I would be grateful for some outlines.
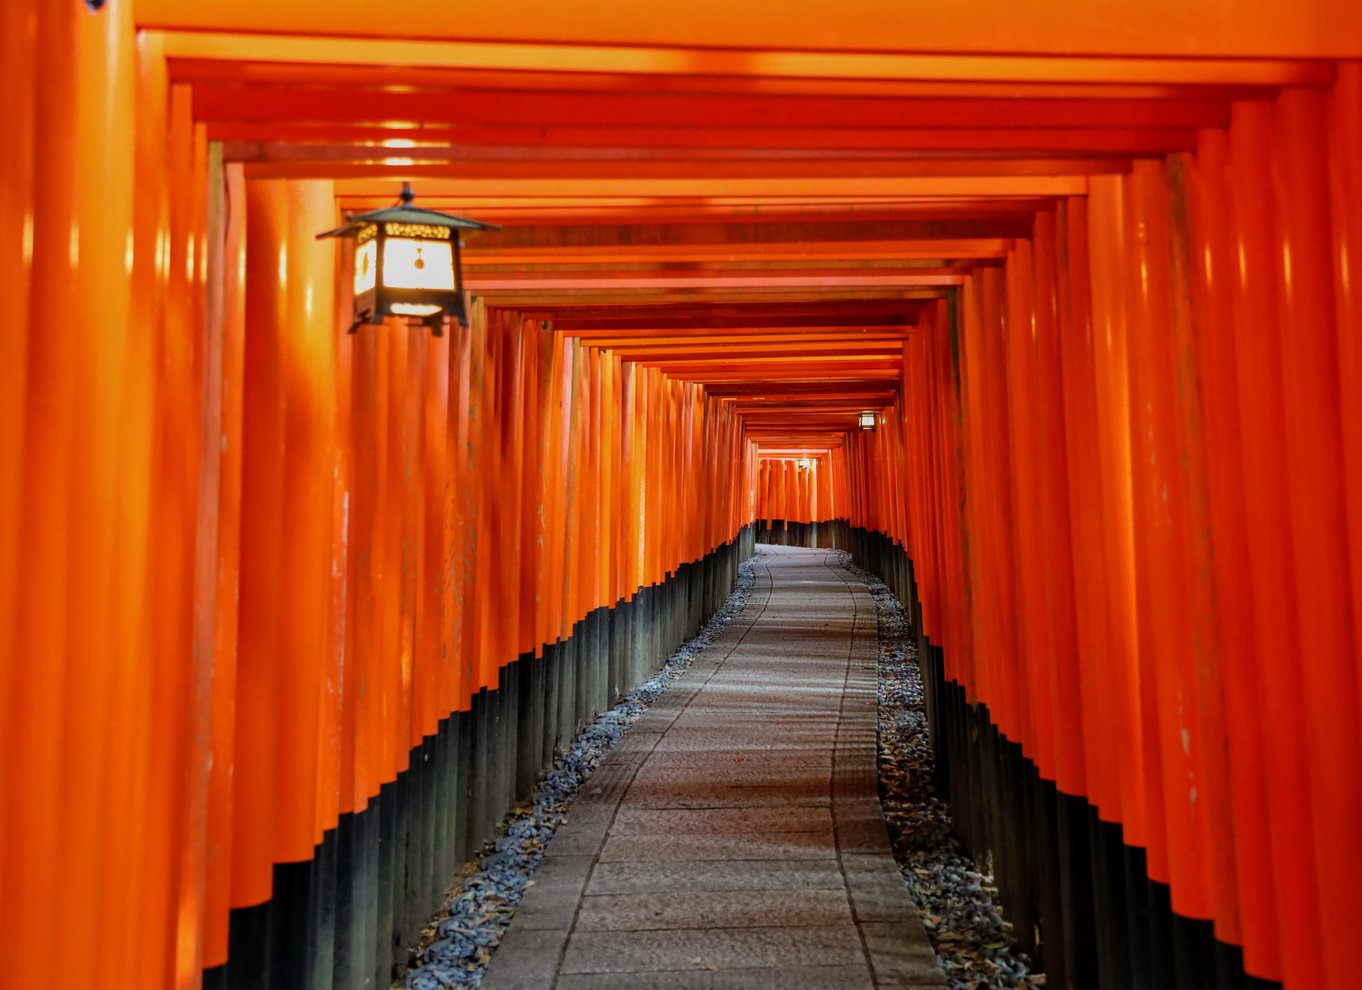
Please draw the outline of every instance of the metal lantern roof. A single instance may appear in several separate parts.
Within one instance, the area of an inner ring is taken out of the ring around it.
[[[420,224],[455,229],[484,230],[501,230],[500,226],[440,212],[412,206],[414,195],[409,184],[404,183],[399,204],[351,217],[347,222],[336,228],[316,235],[318,239],[333,237],[355,237],[363,228],[387,223],[410,224]]]

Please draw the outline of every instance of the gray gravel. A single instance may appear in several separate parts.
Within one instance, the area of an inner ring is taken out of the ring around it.
[[[545,845],[564,821],[572,799],[619,737],[688,669],[713,640],[744,609],[755,581],[752,561],[740,565],[738,582],[732,595],[695,637],[679,647],[657,674],[584,729],[541,782],[530,804],[515,809],[499,826],[496,840],[487,844],[451,892],[447,911],[434,918],[411,953],[412,970],[406,975],[405,986],[411,990],[436,990],[447,987],[477,987],[545,852]]]
[[[880,648],[878,696],[880,793],[894,852],[952,990],[988,990],[1045,986],[1045,974],[1032,971],[1030,957],[1014,945],[1011,924],[1005,920],[991,874],[980,871],[953,835],[949,808],[933,791],[934,758],[928,736],[923,687],[905,610],[881,580],[851,563],[849,555],[843,555],[844,565],[868,583],[877,608]]]

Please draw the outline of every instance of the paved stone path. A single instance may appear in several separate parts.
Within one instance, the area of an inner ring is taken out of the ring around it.
[[[827,551],[765,546],[756,562],[757,582],[745,611],[625,735],[586,783],[553,841],[487,972],[485,990],[704,988],[914,988],[946,985],[892,856],[876,790],[876,613],[868,590]]]

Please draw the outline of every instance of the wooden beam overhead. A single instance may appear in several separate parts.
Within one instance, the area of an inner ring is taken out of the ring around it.
[[[837,30],[828,30],[828,8],[815,0],[754,0],[738,5],[722,0],[697,0],[683,5],[645,6],[624,2],[547,6],[537,0],[509,0],[495,5],[460,3],[433,6],[423,0],[392,0],[379,6],[365,0],[296,0],[224,0],[211,4],[188,4],[175,0],[138,0],[134,13],[138,26],[182,33],[167,53],[220,58],[237,49],[254,57],[318,62],[369,61],[379,64],[450,64],[658,72],[736,75],[937,78],[953,73],[966,78],[1113,78],[1123,68],[1117,60],[1081,56],[1117,56],[1132,63],[1126,78],[1200,73],[1233,78],[1237,72],[1272,72],[1276,59],[1362,58],[1362,8],[1343,0],[1304,0],[1288,6],[1258,0],[1237,6],[1197,0],[1106,0],[1099,16],[1078,16],[1072,4],[1054,0],[1021,0],[1006,4],[967,0],[949,5],[885,4],[876,0],[850,0],[837,9]],[[1177,65],[1197,58],[1235,61],[1228,65]],[[266,44],[270,36],[291,36],[281,51]]]

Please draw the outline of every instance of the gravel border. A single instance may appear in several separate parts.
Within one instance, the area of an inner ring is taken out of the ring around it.
[[[1032,959],[1014,944],[1011,924],[1004,919],[992,875],[977,868],[955,837],[948,805],[936,795],[933,784],[934,756],[930,745],[921,676],[905,610],[883,581],[852,563],[849,554],[841,552],[843,566],[867,582],[876,605],[879,637],[878,692],[878,727],[880,795],[895,857],[952,990],[1011,990],[1046,986],[1045,974],[1032,971]]]
[[[741,564],[733,593],[696,636],[677,649],[658,673],[585,728],[542,780],[530,804],[517,807],[499,825],[496,839],[487,843],[450,890],[447,908],[422,930],[420,940],[408,953],[410,972],[393,986],[421,990],[479,986],[493,955],[543,857],[546,845],[566,818],[571,800],[616,741],[694,662],[745,607],[755,583],[754,558]]]

